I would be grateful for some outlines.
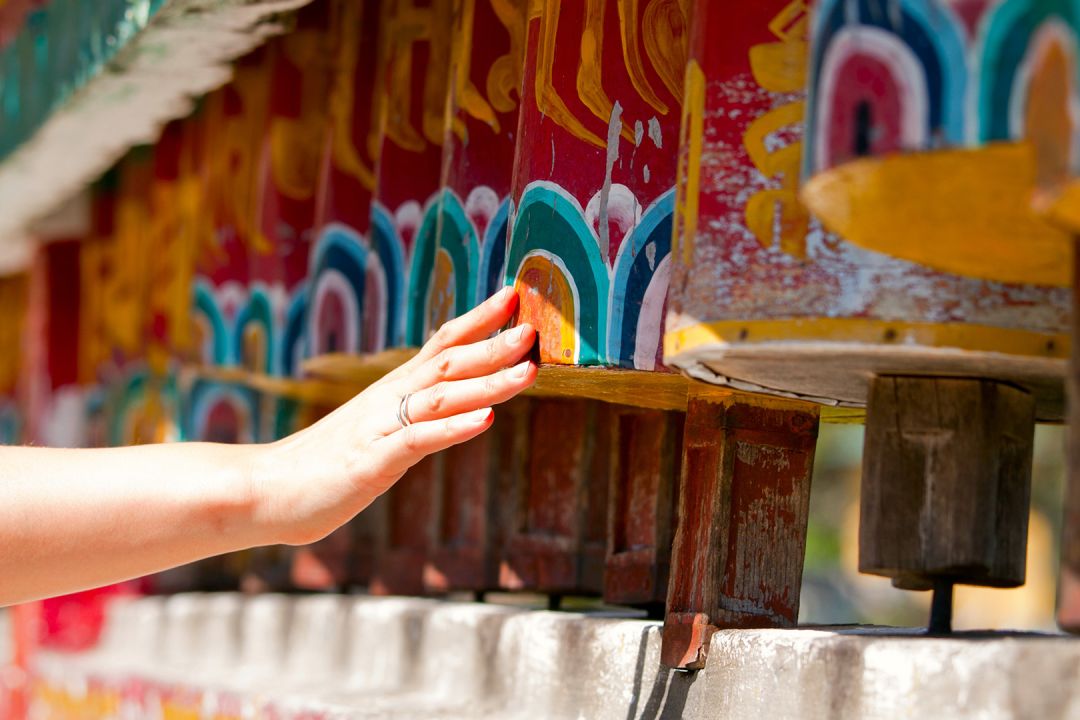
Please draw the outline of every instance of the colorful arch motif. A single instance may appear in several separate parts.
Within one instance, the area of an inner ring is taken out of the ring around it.
[[[250,388],[200,379],[193,384],[189,396],[189,406],[186,415],[186,438],[192,440],[231,443],[250,443],[259,439],[258,393]]]
[[[552,273],[559,269],[572,288],[574,305],[572,316],[564,309],[562,323],[571,326],[576,338],[573,363],[585,365],[603,364],[607,357],[606,347],[608,304],[610,281],[608,266],[599,249],[598,241],[585,221],[583,211],[574,199],[558,186],[549,182],[535,182],[526,187],[515,216],[507,259],[505,280],[507,284],[517,283],[527,260],[538,255],[559,261],[551,263]],[[544,293],[534,286],[531,291]]]
[[[903,147],[904,151],[930,149],[930,145],[942,142],[952,145],[963,145],[965,140],[965,101],[967,90],[967,53],[962,24],[947,6],[933,0],[900,0],[886,8],[881,0],[821,0],[813,26],[813,49],[810,61],[807,125],[807,138],[815,139],[819,137],[823,103],[830,103],[834,99],[822,96],[823,85],[833,80],[824,76],[827,66],[826,59],[835,41],[850,38],[858,27],[878,30],[867,37],[891,35],[899,39],[917,61],[921,76],[920,84],[926,88],[925,127],[921,147]],[[811,146],[804,155],[804,172],[808,174],[823,166],[821,153],[827,149]],[[867,57],[879,61],[896,53],[867,53]],[[903,74],[909,72],[905,62],[892,67]]]
[[[308,293],[306,287],[300,287],[294,294],[286,311],[285,325],[281,345],[279,366],[281,374],[288,377],[296,374],[306,353],[306,335],[304,331],[308,304]]]
[[[203,344],[200,355],[203,361],[218,365],[224,365],[234,360],[230,351],[230,339],[226,321],[212,289],[203,279],[195,280],[193,288],[193,301],[195,320],[204,329]]]
[[[15,403],[7,400],[0,400],[0,445],[15,445],[20,443],[22,439],[21,434],[22,425],[21,418]]]
[[[256,285],[251,288],[247,302],[237,317],[234,340],[237,358],[248,369],[255,372],[272,373],[276,370],[274,360],[276,356],[277,338],[274,330],[272,301],[266,286]]]
[[[406,296],[405,256],[403,244],[395,229],[393,218],[385,207],[373,202],[371,220],[371,246],[379,262],[385,284],[386,295],[384,335],[384,342],[378,343],[379,347],[393,347],[402,345],[404,341],[405,300]],[[365,308],[365,312],[377,312],[377,308]]]
[[[312,263],[312,277],[306,324],[306,348],[312,355],[319,355],[332,352],[357,353],[361,351],[364,326],[364,303],[368,252],[359,234],[347,226],[335,224],[324,229],[317,242]]]
[[[488,225],[481,251],[480,267],[477,276],[474,303],[478,305],[503,287],[506,270],[506,257],[510,202],[509,198],[504,198]]]
[[[977,116],[978,120],[978,139],[984,142],[1019,138],[1017,115],[1023,111],[1021,99],[1025,99],[1031,78],[1031,52],[1038,49],[1037,37],[1049,26],[1056,25],[1064,30],[1064,40],[1070,43],[1074,54],[1080,32],[1080,7],[1067,0],[1011,0],[999,4],[987,22],[977,61],[979,77]],[[1078,85],[1076,64],[1072,68],[1071,82],[1074,94]]]
[[[609,305],[608,362],[622,367],[652,370],[655,365],[655,358],[661,338],[663,319],[663,299],[666,295],[670,266],[667,262],[671,249],[675,192],[670,190],[658,198],[642,215],[641,219],[621,245],[615,261]],[[659,306],[654,302],[659,292]]]
[[[480,261],[480,251],[476,229],[466,215],[463,204],[451,190],[444,189],[428,207],[416,238],[410,273],[406,343],[417,347],[424,343],[430,330],[433,284],[437,256],[442,252],[448,258],[453,287],[447,289],[452,297],[452,317],[468,312],[476,283]]]

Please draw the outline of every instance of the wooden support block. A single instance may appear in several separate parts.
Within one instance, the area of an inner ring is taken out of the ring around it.
[[[806,403],[708,389],[694,390],[688,403],[678,501],[678,522],[673,548],[662,649],[662,663],[671,668],[698,669],[704,666],[711,636],[718,628],[789,627],[797,623],[806,537],[810,485],[819,418],[817,406]]]
[[[432,546],[432,533],[438,501],[436,494],[440,487],[443,459],[441,453],[426,458],[410,469],[385,496],[386,527],[374,561],[374,569],[369,588],[374,595],[420,595],[424,593],[423,576],[424,566]]]
[[[546,592],[554,595],[573,594],[597,594],[601,593],[606,521],[596,519],[606,513],[609,452],[608,440],[603,437],[609,412],[606,405],[597,401],[538,399],[532,401],[531,415],[526,429],[527,449],[523,473],[513,493],[514,518],[500,566],[499,584],[502,589]]]
[[[526,423],[529,419],[529,401],[518,398],[496,408],[494,424],[488,432],[470,442],[444,451],[442,487],[434,534],[434,546],[424,570],[424,585],[430,592],[464,591],[482,592],[498,588],[498,552],[508,535],[512,517],[511,506],[512,490],[522,473],[525,454]]]
[[[608,543],[603,597],[607,603],[645,607],[652,613],[661,613],[666,601],[672,542],[676,521],[675,513],[685,413],[638,409],[619,406],[614,411],[611,477],[608,511]]]
[[[911,377],[875,377],[870,387],[861,494],[860,543],[860,571],[890,577],[898,588],[931,590],[935,580],[998,587],[1014,587],[1024,582],[1035,415],[1033,395],[1012,386],[988,380]]]

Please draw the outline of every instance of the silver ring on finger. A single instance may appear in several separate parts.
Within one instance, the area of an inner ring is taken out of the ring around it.
[[[413,393],[407,393],[401,398],[397,412],[397,418],[402,428],[407,427],[413,423],[409,415],[409,400],[412,394]]]

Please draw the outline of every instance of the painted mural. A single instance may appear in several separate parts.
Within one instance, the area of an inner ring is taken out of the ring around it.
[[[1078,165],[1076,114],[1080,85],[1076,61],[1080,6],[1067,0],[1012,0],[969,4],[929,0],[838,2],[818,1],[812,21],[804,173],[812,177],[805,198],[827,226],[862,246],[947,271],[1010,282],[1068,285],[1068,251],[1061,232],[1042,222],[1031,208],[1031,198],[1059,185]],[[974,234],[981,242],[966,242]]]
[[[523,289],[521,315],[539,327],[542,361],[569,364],[609,364],[646,369],[656,368],[668,277],[675,165],[688,37],[688,3],[677,0],[653,0],[646,2],[529,3],[520,134],[535,139],[518,147],[512,193],[511,231],[506,260],[505,280]]]
[[[747,5],[721,22],[710,2],[696,3],[694,24],[727,23],[732,42],[694,44],[689,62],[676,206],[676,247],[669,306],[666,357],[682,367],[695,366],[706,355],[713,357],[712,372],[724,375],[723,358],[731,353],[782,342],[829,342],[914,348],[942,347],[1007,353],[1041,362],[1066,358],[1069,295],[1066,289],[1038,284],[1005,283],[953,274],[891,253],[868,250],[822,228],[800,204],[801,168],[813,169],[871,152],[870,139],[884,153],[905,146],[900,130],[888,141],[892,119],[906,117],[895,104],[898,91],[873,84],[854,58],[850,71],[859,81],[823,75],[820,47],[813,34],[828,28],[859,33],[867,3],[823,3],[813,21],[805,2],[772,2]],[[942,73],[962,71],[966,54],[934,64],[939,101],[913,113],[929,122],[920,138],[927,148],[940,146],[969,125],[955,104],[962,79],[944,80]],[[902,23],[906,32],[921,33],[917,46],[927,53],[960,37],[964,28],[949,11],[948,18],[917,13]],[[921,216],[911,208],[893,223],[912,243],[921,242]],[[918,189],[890,191],[898,204],[907,196],[929,199],[937,189],[927,185]],[[804,373],[819,379],[830,371],[822,356]],[[829,118],[823,131],[820,118],[849,107],[849,125]],[[895,11],[934,3],[888,3]],[[1048,364],[1041,371],[1059,374],[1061,366]],[[810,67],[806,63],[808,43],[814,38]],[[805,134],[801,118],[806,107],[809,120]],[[874,22],[885,22],[892,16],[882,11]],[[866,126],[867,116],[887,124]],[[812,90],[808,100],[803,90],[808,77]],[[957,209],[957,223],[969,217]],[[865,92],[864,101],[848,95]],[[877,28],[864,31],[877,38]]]

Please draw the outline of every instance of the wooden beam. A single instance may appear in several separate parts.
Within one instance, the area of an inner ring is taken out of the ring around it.
[[[674,539],[661,660],[668,668],[697,669],[704,667],[712,634],[719,628],[790,627],[797,623],[805,547],[810,485],[818,425],[818,407],[807,403],[706,389],[691,396],[687,411],[678,502],[678,526]]]

